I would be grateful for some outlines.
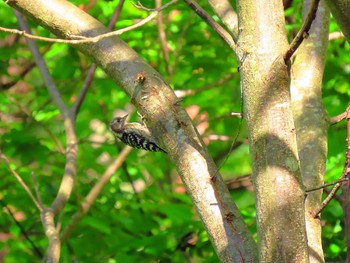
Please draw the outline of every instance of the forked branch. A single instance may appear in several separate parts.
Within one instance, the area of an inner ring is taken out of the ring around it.
[[[316,14],[320,0],[313,0],[310,9],[306,18],[302,26],[296,36],[293,40],[284,56],[284,60],[286,64],[287,63],[298,48],[300,46],[304,39],[308,37],[309,31],[311,27],[312,23],[316,16]]]

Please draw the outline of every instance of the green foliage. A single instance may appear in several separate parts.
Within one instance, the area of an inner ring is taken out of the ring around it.
[[[172,166],[165,155],[133,150],[127,158],[125,165],[114,174],[86,216],[78,223],[69,239],[62,247],[62,262],[70,262],[74,259],[84,262],[189,262],[189,257],[194,262],[217,262],[217,258],[204,229]],[[222,79],[229,74],[233,76],[228,81],[183,99],[182,103],[184,107],[196,106],[199,110],[192,116],[196,125],[204,124],[208,126],[203,132],[203,136],[213,157],[219,165],[224,163],[221,169],[224,178],[228,180],[251,173],[246,125],[239,130],[240,120],[235,117],[228,117],[229,112],[241,112],[240,82],[237,62],[230,48],[199,18],[182,2],[168,8],[164,12],[164,23],[173,75],[167,72],[155,20],[140,28],[125,33],[120,37],[166,78],[175,90],[190,90],[199,91],[203,87]],[[51,98],[37,69],[32,69],[22,78],[15,68],[27,67],[33,60],[28,48],[21,39],[13,44],[0,49],[0,74],[18,83],[14,86],[0,93],[0,149],[9,159],[12,166],[34,193],[32,172],[36,178],[40,194],[45,205],[49,205],[56,195],[65,166],[65,137],[62,117]],[[79,210],[79,205],[115,157],[119,156],[121,144],[115,145],[107,126],[115,110],[130,111],[130,98],[98,68],[77,120],[76,130],[79,141],[78,166],[76,187],[63,214],[58,219],[63,229],[70,223],[75,212]],[[91,62],[73,48],[66,45],[37,42],[64,101],[71,106],[77,98]],[[343,38],[330,42],[324,79],[323,102],[330,117],[343,112],[349,101],[350,47]],[[0,197],[15,216],[37,248],[44,254],[47,244],[40,220],[40,215],[32,202],[4,163],[0,161]],[[0,251],[5,251],[5,262],[40,262],[33,248],[4,207],[0,217],[1,234],[7,237],[0,242]],[[333,200],[322,216],[325,225],[323,232],[326,259],[332,261],[346,259],[346,251],[342,211],[338,203]],[[326,181],[336,180],[343,169],[346,133],[344,124],[329,128],[329,152]],[[256,236],[254,194],[243,187],[233,191],[232,195],[252,233]],[[137,9],[127,0],[115,29],[126,27],[147,16],[148,12]],[[98,1],[88,12],[106,25],[119,1]],[[17,28],[17,22],[11,10],[4,2],[0,2],[1,27]],[[299,4],[286,11],[286,15],[293,17],[295,23],[288,24],[287,28],[290,39],[300,26],[301,17]],[[193,232],[196,237],[195,247],[178,248],[184,237]],[[51,36],[47,31],[31,22],[34,35]],[[238,146],[224,162],[233,140],[238,133]],[[0,43],[11,36],[0,31]],[[209,135],[224,135],[226,139],[210,139]],[[79,6],[85,6],[88,1],[70,1]],[[136,181],[143,185],[134,192],[132,184],[136,187]],[[153,1],[143,1],[145,6],[152,7]],[[333,20],[330,29],[338,30]],[[210,10],[207,2],[203,1],[202,6]],[[132,119],[136,120],[137,116],[134,112]]]

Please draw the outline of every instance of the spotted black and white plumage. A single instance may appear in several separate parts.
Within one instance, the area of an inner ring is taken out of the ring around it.
[[[155,151],[153,152],[160,151],[166,153],[166,151],[162,149],[156,139],[151,134],[149,130],[143,125],[139,123],[126,123],[126,119],[128,115],[122,117],[117,117],[113,119],[110,123],[110,127],[115,137],[122,141],[124,143],[134,148],[143,149],[147,151]]]

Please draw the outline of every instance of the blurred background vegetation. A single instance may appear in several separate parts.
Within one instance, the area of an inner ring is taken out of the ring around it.
[[[132,150],[121,167],[115,172],[89,211],[77,225],[62,247],[61,262],[171,262],[218,262],[207,235],[173,166],[164,154]],[[187,110],[207,145],[231,191],[232,195],[252,233],[256,236],[254,193],[249,178],[251,171],[246,126],[233,112],[241,112],[240,81],[237,62],[230,48],[184,3],[179,2],[163,11],[162,21],[155,19],[143,26],[119,36],[150,64],[160,72],[182,99],[182,104]],[[64,169],[65,159],[65,137],[63,119],[49,94],[23,37],[0,32],[0,150],[9,160],[0,159],[0,262],[39,262],[47,247],[47,242],[40,219],[40,214],[26,193],[10,171],[8,165],[18,173],[34,193],[32,172],[35,176],[43,203],[48,206],[56,196]],[[84,198],[124,147],[120,142],[116,143],[108,128],[109,121],[117,114],[129,113],[132,121],[138,121],[138,115],[124,92],[98,68],[77,119],[76,130],[79,142],[77,181],[72,195],[63,213],[58,218],[62,230],[67,226]],[[70,106],[76,100],[92,62],[67,44],[37,42],[58,88],[65,102]],[[323,85],[323,102],[330,117],[345,111],[349,103],[350,91],[350,46],[342,36],[330,39]],[[337,201],[333,200],[322,214],[324,252],[327,261],[339,261],[346,259],[346,245],[343,224],[343,212]],[[346,122],[331,127],[329,131],[329,149],[326,182],[334,181],[340,176],[343,168],[346,146]],[[119,1],[99,1],[76,0],[71,1],[107,26]],[[150,12],[136,8],[130,1],[126,1],[115,29],[127,27],[148,16]],[[292,6],[285,11],[287,23],[286,29],[291,40],[301,26],[301,1],[293,1]],[[0,2],[1,27],[18,28],[18,23],[12,11],[4,2]],[[53,37],[48,31],[29,20],[34,35]],[[159,35],[159,22],[163,25],[166,36],[166,48],[168,56],[164,54]],[[329,32],[339,32],[338,27],[332,19]],[[154,8],[154,1],[141,1],[145,7]],[[210,7],[206,1],[197,2],[210,13]],[[211,12],[216,21],[220,20]]]

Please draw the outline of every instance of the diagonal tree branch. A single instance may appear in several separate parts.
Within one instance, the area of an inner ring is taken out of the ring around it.
[[[350,179],[350,106],[349,106],[346,111],[347,129],[347,136],[346,140],[347,142],[346,147],[345,162],[343,170],[341,175],[339,181],[344,178]],[[323,210],[328,204],[335,196],[337,192],[345,183],[350,184],[347,182],[338,182],[332,189],[330,193],[315,212],[314,215],[315,218],[319,217],[320,214]],[[350,207],[350,201],[347,201],[347,205],[344,201],[342,204],[343,207]],[[350,233],[350,229],[346,229],[348,230],[346,231]],[[348,244],[350,245],[350,240],[348,240]],[[347,224],[349,224],[348,221]]]
[[[7,211],[10,215],[12,219],[18,227],[25,238],[30,244],[32,246],[34,254],[39,258],[42,258],[43,256],[41,251],[40,250],[31,239],[29,235],[25,229],[22,225],[18,220],[16,220],[15,216],[11,210],[4,201],[3,199],[0,199],[0,203]]]
[[[61,243],[66,242],[69,237],[76,226],[83,216],[88,213],[88,212],[105,185],[108,183],[111,177],[115,172],[121,166],[125,159],[132,149],[131,147],[127,146],[122,150],[118,156],[106,170],[100,179],[90,191],[83,201],[81,205],[79,210],[75,212],[70,222],[63,231],[61,237]]]
[[[50,74],[45,62],[34,41],[27,39],[27,42],[35,60],[37,66],[43,78],[47,88],[50,93],[51,97],[53,98],[57,105],[61,113],[65,116],[68,114],[69,110],[62,99]],[[17,18],[19,22],[21,28],[27,32],[31,32],[30,28],[29,27],[24,19],[20,13],[16,11],[14,11]]]
[[[346,111],[338,115],[331,118],[330,121],[331,124],[334,125],[345,119],[346,119],[347,115],[347,112]]]
[[[58,230],[55,225],[54,218],[64,207],[73,189],[76,172],[76,159],[78,147],[75,131],[75,115],[71,112],[62,99],[51,76],[44,60],[40,53],[34,40],[28,39],[27,40],[28,45],[46,85],[52,97],[56,103],[61,113],[64,117],[64,123],[66,134],[66,160],[65,169],[59,189],[56,197],[52,204],[47,208],[43,209],[41,216],[42,223],[46,234],[49,240],[49,247],[47,253],[47,262],[58,262],[60,254],[60,241],[58,235]],[[15,11],[15,14],[19,22],[22,29],[30,33],[30,28],[25,20],[19,12]]]
[[[229,30],[235,42],[237,42],[238,38],[238,17],[231,4],[228,0],[208,0],[209,3],[217,15],[226,26]]]
[[[204,20],[221,38],[228,44],[230,48],[234,50],[236,49],[236,45],[235,41],[231,35],[219,24],[201,7],[198,4],[198,3],[193,0],[184,0],[194,12]]]
[[[202,220],[220,260],[228,262],[237,261],[246,261],[257,262],[256,245],[246,226],[238,209],[233,203],[227,188],[205,146],[184,109],[170,87],[156,71],[142,59],[120,39],[115,37],[102,39],[98,42],[89,42],[73,46],[93,59],[127,94],[144,118],[147,126],[156,137],[162,142],[169,153],[167,156],[173,161]],[[74,35],[93,37],[109,32],[107,28],[87,14],[67,1],[55,0],[48,1],[40,0],[34,2],[30,0],[8,0],[7,3],[30,17],[60,37]],[[144,81],[140,83],[137,78],[141,72],[144,76]]]
[[[300,46],[304,39],[308,37],[311,26],[314,19],[315,19],[317,10],[320,0],[313,0],[308,14],[305,19],[301,28],[294,39],[293,40],[284,56],[284,59],[286,63],[287,63],[298,48]]]

